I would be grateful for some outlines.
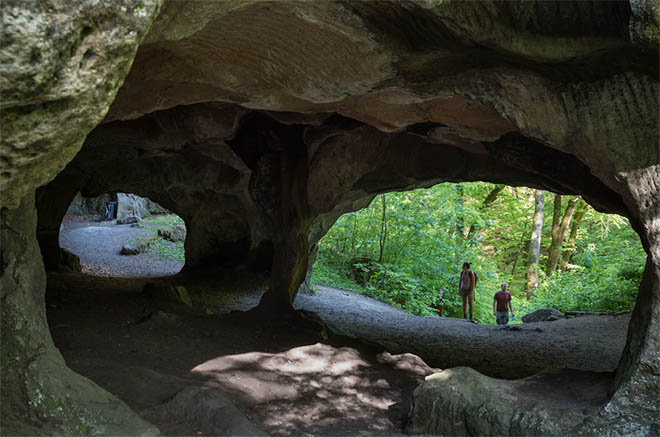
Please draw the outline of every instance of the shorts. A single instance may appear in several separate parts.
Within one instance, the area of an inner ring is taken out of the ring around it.
[[[497,311],[499,312],[496,312],[496,321],[498,325],[505,325],[509,322],[509,318],[508,311],[501,312]]]
[[[459,291],[460,295],[463,297],[467,297],[471,295],[472,293],[473,292],[469,289],[460,288]]]

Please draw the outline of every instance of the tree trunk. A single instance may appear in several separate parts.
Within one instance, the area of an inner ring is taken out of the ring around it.
[[[525,224],[521,233],[521,238],[517,248],[519,248],[516,252],[514,260],[511,271],[512,276],[513,275],[517,266],[521,251],[522,252],[528,252],[529,244],[529,240],[525,242],[525,231],[529,223],[529,218]]]
[[[465,228],[463,207],[464,199],[464,189],[463,185],[459,184],[456,187],[458,194],[458,205],[456,217],[456,231],[459,237],[459,238],[463,239],[465,236]]]
[[[552,240],[547,262],[546,273],[548,277],[555,271],[558,263],[562,245],[566,232],[570,223],[578,201],[581,198],[577,197],[570,199],[564,213],[563,217],[560,222],[556,223],[554,219],[557,214],[557,205],[559,205],[559,212],[561,213],[561,195],[555,195],[555,211],[553,217]]]
[[[571,230],[569,236],[566,246],[566,248],[563,252],[561,261],[560,266],[560,270],[565,270],[570,259],[572,255],[575,250],[575,243],[577,235],[578,230],[581,222],[587,210],[587,203],[580,197],[574,216],[571,226]]]
[[[489,205],[495,201],[498,195],[505,187],[505,185],[499,184],[494,187],[485,198],[480,207],[480,212],[484,211]],[[471,239],[475,229],[475,225],[471,224],[468,232],[467,239],[469,240]]]
[[[541,241],[541,235],[543,223],[544,203],[544,190],[535,190],[535,209],[529,246],[528,269],[527,273],[526,294],[528,300],[530,296],[530,292],[538,287],[538,266]]]
[[[386,199],[385,194],[381,194],[382,205],[381,228],[379,243],[380,248],[378,263],[382,264],[384,256],[384,252],[387,236],[387,232],[386,209]]]

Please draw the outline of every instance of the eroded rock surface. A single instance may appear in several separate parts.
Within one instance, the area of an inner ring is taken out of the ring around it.
[[[2,366],[2,401],[0,405],[0,419],[3,435],[68,435],[92,433],[114,435],[158,435],[158,430],[140,418],[122,402],[87,379],[75,373],[66,366],[61,354],[54,346],[46,320],[44,300],[45,275],[35,234],[37,216],[32,196],[26,196],[21,202],[19,208],[12,210],[3,209],[1,220],[2,273],[0,277],[1,306]]]
[[[6,1],[1,4],[2,32],[0,39],[0,123],[3,132],[0,147],[1,256],[0,279],[2,349],[0,355],[2,374],[0,390],[0,421],[3,435],[119,434],[134,435],[154,435],[159,431],[141,419],[120,401],[88,380],[70,370],[53,344],[46,320],[44,302],[45,274],[35,232],[37,221],[34,190],[54,177],[78,151],[86,135],[103,117],[128,71],[137,48],[160,7],[159,0],[131,1],[111,2]]]
[[[240,266],[271,274],[271,284],[260,305],[267,315],[293,311],[291,304],[314,256],[316,244],[340,214],[363,207],[379,192],[425,187],[444,181],[489,181],[580,194],[597,209],[626,215],[640,236],[648,257],[625,353],[617,374],[614,397],[585,430],[605,429],[643,433],[658,426],[657,390],[660,371],[660,152],[658,141],[658,13],[655,3],[637,0],[629,2],[353,2],[167,1],[138,52],[128,75],[106,116],[105,112],[130,64],[137,44],[158,10],[157,3],[86,3],[78,9],[3,2],[3,58],[15,63],[2,78],[3,122],[2,197],[5,208],[16,208],[20,198],[53,178],[85,142],[79,154],[37,196],[40,230],[53,242],[68,204],[79,191],[87,197],[120,190],[148,197],[182,217],[186,223],[186,269]],[[25,279],[34,285],[32,299],[38,301],[43,288],[37,279]],[[22,24],[32,13],[37,24],[24,32]]]
[[[612,374],[584,372],[572,370],[545,372],[523,379],[513,381],[496,379],[485,376],[466,366],[446,370],[427,377],[424,383],[415,390],[408,431],[417,434],[446,435],[574,435],[575,429],[590,415],[596,414],[600,406],[606,402]]]

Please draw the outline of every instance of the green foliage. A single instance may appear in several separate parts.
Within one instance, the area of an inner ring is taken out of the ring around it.
[[[185,225],[183,219],[174,214],[161,214],[157,215],[145,215],[139,224],[144,228],[152,231],[149,236],[143,237],[137,237],[131,240],[142,239],[151,239],[147,253],[161,259],[167,259],[175,261],[185,261],[185,255],[184,242],[172,242],[165,239],[158,235],[157,230],[176,225]]]
[[[432,188],[377,196],[368,208],[341,216],[319,244],[319,255],[311,277],[314,283],[349,289],[374,297],[416,315],[429,316],[436,314],[434,307],[443,291],[443,316],[462,317],[462,302],[457,290],[462,261],[471,261],[479,277],[475,301],[474,317],[478,322],[493,324],[492,301],[502,282],[507,282],[512,293],[514,310],[520,316],[533,309],[552,307],[562,310],[613,311],[633,308],[645,256],[638,238],[623,217],[602,214],[590,209],[583,219],[576,243],[576,249],[567,272],[557,272],[549,278],[541,276],[539,287],[527,302],[524,287],[527,269],[527,251],[533,211],[533,189],[505,187],[491,204],[484,205],[483,201],[494,188],[492,184],[480,183],[441,184]],[[549,247],[553,196],[547,196],[542,245]]]
[[[553,308],[563,311],[579,310],[584,311],[611,312],[632,309],[637,295],[637,291],[643,272],[645,255],[638,238],[625,219],[617,216],[607,216],[590,211],[591,219],[584,227],[570,270],[541,280],[539,288],[535,291],[533,300],[525,306],[528,311],[544,308]]]
[[[157,235],[149,248],[149,253],[162,259],[167,259],[175,261],[185,261],[185,251],[183,242],[170,242]]]
[[[159,228],[176,225],[183,225],[185,224],[182,218],[175,214],[169,214],[149,215],[145,215],[140,222],[141,225],[146,228]]]

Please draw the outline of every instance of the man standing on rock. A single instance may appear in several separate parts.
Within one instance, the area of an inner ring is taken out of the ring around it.
[[[462,266],[459,282],[459,294],[462,298],[463,318],[467,318],[466,313],[466,303],[469,303],[469,312],[470,320],[473,321],[473,311],[474,291],[476,284],[476,276],[470,269],[471,263],[465,261]]]
[[[507,290],[507,284],[502,282],[501,286],[501,290],[495,293],[493,303],[493,314],[496,318],[497,325],[506,325],[509,320],[508,310],[510,310],[513,318],[515,316],[512,307],[511,298],[511,294]]]

